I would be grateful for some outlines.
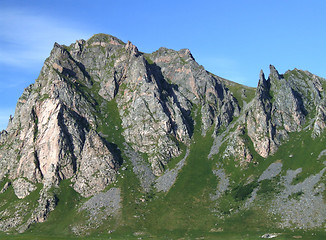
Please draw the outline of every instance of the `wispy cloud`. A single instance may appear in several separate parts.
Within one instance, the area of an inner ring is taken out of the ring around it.
[[[8,65],[23,68],[28,68],[45,60],[49,53],[55,41],[65,44],[71,43],[83,37],[89,37],[91,34],[76,23],[65,21],[65,19],[60,20],[47,16],[34,14],[34,13],[24,9],[5,9],[0,9],[0,64]]]
[[[0,111],[0,130],[6,128],[8,123],[9,115],[14,113],[14,108],[8,107],[14,105],[15,97],[9,96],[8,94],[16,95],[20,92],[33,81],[39,72],[44,61],[49,55],[55,41],[59,43],[68,45],[78,39],[91,37],[92,32],[79,23],[60,17],[50,16],[38,14],[31,9],[4,7],[0,9],[0,91],[1,95],[0,98],[1,102]]]

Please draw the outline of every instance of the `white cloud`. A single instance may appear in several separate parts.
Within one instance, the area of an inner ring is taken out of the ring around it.
[[[22,68],[27,68],[43,62],[49,54],[55,41],[59,42],[61,44],[69,44],[80,38],[90,37],[90,33],[80,27],[75,23],[62,19],[57,19],[46,16],[34,14],[32,12],[22,9],[0,9],[0,41],[1,45],[0,50],[0,63]]]

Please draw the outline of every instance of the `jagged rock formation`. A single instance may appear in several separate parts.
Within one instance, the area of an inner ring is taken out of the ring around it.
[[[254,106],[248,114],[247,126],[248,130],[248,134],[253,142],[256,151],[263,157],[265,157],[276,152],[277,148],[282,142],[282,140],[287,139],[289,132],[301,131],[303,126],[309,118],[313,118],[316,134],[320,133],[319,127],[323,125],[318,119],[323,119],[323,109],[322,105],[324,100],[324,90],[322,86],[323,79],[309,73],[298,70],[289,71],[282,75],[278,73],[274,66],[270,66],[270,76],[266,81],[261,71],[260,79],[257,90]],[[307,114],[313,112],[316,105],[319,112],[315,121],[314,116]]]
[[[37,203],[28,208],[28,214],[22,215],[20,206],[15,212],[16,216],[11,218],[8,211],[0,211],[0,230],[6,231],[11,230],[24,231],[33,223],[44,222],[59,202],[53,189],[58,189],[62,181],[69,181],[71,188],[83,197],[92,197],[81,209],[89,203],[92,207],[87,207],[97,227],[121,207],[119,182],[124,176],[123,171],[131,171],[139,181],[142,191],[148,194],[153,191],[168,192],[178,180],[178,175],[187,163],[194,141],[195,127],[200,128],[201,136],[211,135],[214,142],[209,157],[213,162],[218,158],[217,169],[211,169],[219,181],[216,192],[210,192],[210,201],[221,201],[235,182],[228,179],[233,173],[226,173],[226,166],[233,165],[243,171],[274,155],[283,144],[290,139],[291,134],[309,129],[312,139],[322,138],[326,123],[325,80],[308,72],[295,69],[281,75],[271,64],[268,79],[261,70],[257,89],[242,86],[209,73],[197,63],[188,49],[175,50],[161,48],[150,54],[142,53],[130,42],[125,43],[111,35],[97,34],[87,40],[79,40],[69,46],[55,44],[35,83],[27,87],[18,101],[14,117],[10,118],[8,128],[0,133],[0,171],[1,195],[11,191],[23,202],[38,194]],[[246,210],[254,203],[260,188],[256,186],[281,174],[283,164],[274,165],[258,179],[253,176],[245,180],[245,186],[252,186],[252,194],[244,205]],[[115,198],[107,203],[107,213],[96,219],[96,206],[104,206],[100,200],[111,195]],[[171,168],[169,162],[179,156],[183,158]],[[322,214],[318,223],[310,226],[320,226],[325,219]],[[87,230],[82,226],[76,225],[72,231]],[[282,207],[271,209],[272,213],[280,214]],[[321,210],[321,196],[315,202]],[[277,199],[286,199],[290,193],[281,195]],[[290,227],[285,217],[283,226]],[[318,181],[323,176],[320,171]],[[127,158],[130,166],[124,163]],[[118,172],[122,164],[126,165]],[[145,196],[140,202],[146,202]],[[310,188],[305,193],[313,192]],[[115,184],[115,188],[107,189]],[[272,177],[270,171],[275,173]]]
[[[19,199],[25,198],[27,196],[33,191],[36,190],[36,187],[31,183],[22,178],[17,178],[12,184],[15,194]]]
[[[126,44],[112,36],[99,34],[86,41],[80,40],[68,47],[55,43],[50,55],[46,60],[39,76],[35,83],[28,87],[18,101],[14,118],[10,120],[7,130],[1,134],[1,142],[7,145],[1,149],[1,164],[0,179],[7,175],[9,179],[26,178],[27,182],[17,184],[17,179],[13,185],[18,198],[24,198],[33,190],[32,183],[42,183],[47,187],[58,185],[61,180],[71,179],[74,189],[83,196],[88,197],[102,190],[116,179],[116,172],[120,164],[116,151],[108,141],[96,129],[106,124],[101,117],[108,114],[102,108],[107,101],[116,101],[121,119],[124,139],[135,151],[147,155],[154,175],[161,175],[170,158],[180,155],[179,143],[189,144],[195,122],[190,115],[194,105],[201,105],[203,128],[204,133],[215,122],[216,127],[225,126],[239,113],[239,108],[235,99],[219,79],[208,73],[196,63],[189,50],[174,51],[163,48],[151,55],[142,54],[130,41]]]
[[[287,71],[284,75],[280,75],[274,66],[270,65],[270,74],[267,80],[261,70],[259,80],[255,96],[251,103],[242,113],[238,121],[238,129],[228,136],[229,141],[224,156],[228,158],[232,156],[240,161],[240,163],[250,162],[252,158],[248,145],[247,135],[250,139],[256,152],[261,156],[265,158],[275,153],[280,145],[288,138],[289,133],[294,132],[300,132],[304,126],[313,129],[312,136],[319,136],[325,127],[324,109],[325,91],[322,86],[325,80],[308,72],[295,69],[292,71]]]

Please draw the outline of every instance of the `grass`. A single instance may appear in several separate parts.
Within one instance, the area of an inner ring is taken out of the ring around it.
[[[263,194],[268,197],[269,196],[273,196],[271,195],[275,194],[275,189],[276,191],[278,187],[277,185],[280,179],[279,180],[279,176],[276,181],[275,179],[270,180],[266,179],[260,182],[260,188],[257,193],[261,195]]]
[[[301,182],[305,179],[312,174],[316,174],[326,166],[322,163],[326,160],[325,156],[318,160],[318,156],[322,150],[326,149],[326,138],[325,134],[318,138],[312,139],[311,136],[312,131],[308,130],[306,131],[302,131],[298,133],[290,133],[290,140],[289,140],[279,147],[278,151],[274,155],[269,158],[272,159],[281,159],[283,164],[283,174],[290,169],[294,170],[302,167],[302,172],[296,176],[292,184],[295,184]]]
[[[44,102],[42,101],[46,101],[45,100],[50,98],[49,94],[45,93],[47,94],[43,94],[40,98],[39,101]]]
[[[241,109],[243,108],[243,101],[245,101],[248,103],[253,99],[255,95],[256,89],[252,87],[248,87],[243,85],[229,80],[223,79],[225,81],[223,81],[225,85],[231,92],[234,97],[237,101]],[[219,77],[213,74],[211,74],[215,77],[219,78]],[[244,90],[245,92],[244,97],[242,91]]]
[[[213,161],[222,165],[230,181],[229,189],[217,202],[216,208],[219,212],[224,220],[220,225],[226,232],[252,232],[266,231],[270,229],[274,231],[280,231],[275,224],[277,220],[272,221],[267,212],[268,206],[268,202],[283,188],[279,184],[281,176],[285,175],[288,169],[294,170],[302,167],[302,172],[296,176],[292,183],[295,184],[302,182],[308,177],[321,171],[326,166],[322,163],[326,160],[326,155],[318,159],[320,152],[325,149],[326,141],[325,133],[321,138],[311,139],[311,130],[298,132],[289,134],[289,140],[285,141],[279,148],[277,152],[265,159],[259,156],[255,151],[252,143],[249,137],[245,133],[243,137],[253,157],[253,161],[258,164],[250,164],[245,168],[240,167],[233,158],[223,159],[222,155],[227,145],[226,141],[220,148],[219,154],[215,156]],[[258,178],[269,165],[274,162],[282,162],[283,167],[280,175],[270,180],[264,180],[258,183]],[[251,194],[255,188],[258,188],[256,202],[253,208],[248,211],[242,207],[244,202]],[[290,199],[299,199],[302,192],[291,194]],[[322,196],[326,197],[326,193]]]
[[[276,239],[293,239],[293,236],[301,236],[305,239],[324,239],[325,235],[324,231],[308,232],[281,230],[277,229],[272,219],[267,216],[264,208],[255,207],[250,210],[244,210],[239,207],[249,197],[254,188],[261,186],[258,195],[267,197],[277,190],[275,186],[278,180],[265,180],[259,183],[255,181],[247,183],[248,179],[253,177],[254,181],[270,164],[276,161],[282,161],[284,168],[283,175],[289,169],[303,168],[302,179],[319,170],[323,167],[324,158],[320,160],[314,160],[325,145],[324,137],[314,140],[310,138],[311,131],[291,134],[289,141],[284,143],[276,154],[264,159],[254,152],[253,155],[258,164],[242,169],[231,159],[222,160],[218,155],[212,160],[207,159],[212,143],[211,130],[206,136],[202,136],[200,126],[200,113],[195,118],[196,124],[189,155],[184,166],[179,175],[175,184],[168,193],[159,193],[152,191],[148,193],[143,193],[138,179],[130,167],[123,171],[115,186],[121,188],[122,205],[121,214],[115,219],[108,219],[97,229],[91,230],[87,239],[134,239],[141,237],[145,239],[175,239],[179,238],[192,239],[203,237],[207,239],[259,239],[262,234],[269,232],[278,232],[282,234]],[[60,183],[60,189],[55,189],[54,192],[58,199],[58,206],[50,215],[46,222],[33,225],[26,233],[18,235],[0,235],[1,239],[86,239],[73,236],[70,229],[72,223],[85,223],[87,217],[77,211],[78,204],[86,200],[81,198],[70,186],[69,180],[65,180]],[[111,131],[117,131],[116,127],[121,124],[115,101],[111,101],[104,105],[107,110],[108,118],[102,120],[108,124],[99,128],[103,134],[109,134],[108,140],[113,142],[120,146],[123,142],[122,132],[111,135]],[[217,162],[222,163],[231,180],[230,190],[219,201],[217,205],[210,200],[210,193],[214,192],[218,181],[211,171]],[[13,202],[22,201],[16,198],[11,188],[1,196]],[[222,212],[224,218],[217,217],[212,209],[217,208]],[[173,168],[183,155],[178,159],[173,159],[169,167]],[[130,161],[122,154],[125,166],[131,166]],[[35,191],[28,198],[36,200],[39,192]],[[107,229],[113,227],[115,231],[111,234],[107,234]],[[248,144],[253,151],[252,143],[247,138]],[[308,156],[314,156],[311,161],[306,161]],[[300,197],[298,192],[293,198]],[[138,201],[144,197],[145,202]],[[302,148],[302,144],[310,148]],[[2,187],[6,180],[1,182]],[[292,154],[292,158],[287,157]],[[308,153],[305,149],[309,149]]]
[[[88,237],[73,237],[71,230],[72,224],[87,224],[87,216],[83,213],[78,211],[78,206],[87,199],[83,198],[70,187],[70,180],[65,180],[60,183],[60,188],[52,190],[58,200],[58,204],[55,210],[51,212],[46,222],[32,225],[30,229],[23,234],[15,235],[0,234],[0,239],[109,239],[137,239],[141,237],[145,239],[175,239],[179,238],[192,239],[204,237],[208,239],[259,239],[262,234],[269,232],[279,232],[283,233],[276,239],[293,239],[293,236],[300,236],[304,239],[325,239],[326,233],[322,230],[306,232],[298,231],[279,230],[275,225],[276,221],[268,216],[263,205],[258,205],[248,210],[242,208],[243,203],[248,199],[255,188],[259,188],[258,192],[259,199],[263,202],[279,191],[277,185],[280,177],[258,183],[257,179],[271,163],[278,161],[283,162],[283,170],[280,175],[285,175],[287,170],[301,167],[302,171],[294,180],[292,184],[300,183],[309,176],[318,172],[324,167],[325,156],[318,160],[318,155],[326,146],[326,137],[311,139],[311,131],[304,131],[290,134],[290,139],[283,144],[275,154],[265,159],[259,156],[255,151],[252,142],[246,133],[242,136],[246,142],[256,164],[250,163],[246,168],[242,168],[234,159],[223,159],[222,155],[227,143],[223,144],[220,149],[220,153],[211,160],[207,158],[213,142],[211,135],[213,129],[209,130],[205,137],[201,135],[201,122],[200,109],[192,117],[196,123],[188,157],[185,165],[180,172],[174,185],[168,193],[161,193],[153,191],[145,193],[140,186],[139,180],[132,171],[132,164],[123,152],[125,141],[122,134],[121,121],[116,100],[107,101],[98,94],[98,83],[94,82],[92,89],[80,84],[79,89],[93,103],[95,114],[99,123],[96,129],[105,138],[112,148],[120,156],[123,166],[127,166],[127,170],[121,172],[117,182],[107,187],[106,191],[113,186],[121,188],[121,213],[116,217],[108,218],[103,224],[96,229],[90,230]],[[0,211],[7,209],[11,211],[17,203],[29,203],[29,211],[36,206],[41,186],[38,184],[38,189],[22,200],[18,199],[14,194],[12,187],[0,196]],[[216,202],[212,202],[210,196],[216,189],[218,180],[212,171],[217,163],[221,164],[230,180],[229,190]],[[227,81],[228,88],[238,100],[242,104],[241,86]],[[167,168],[172,169],[186,154],[186,145],[179,144],[182,154],[168,163]],[[250,101],[254,93],[254,89],[248,88],[246,102]],[[295,199],[300,197],[300,192],[294,194],[289,197]],[[8,179],[4,179],[0,184],[1,189]],[[114,233],[108,234],[108,229],[113,229]],[[217,214],[214,210],[218,211],[221,215]]]
[[[148,54],[145,54],[143,55],[147,62],[147,63],[151,65],[154,64],[153,60],[149,57],[152,55]]]
[[[178,163],[185,157],[186,153],[187,147],[186,145],[182,143],[178,143],[178,145],[181,151],[181,154],[178,156],[174,158],[170,159],[166,167],[168,169],[172,169],[176,167],[177,163]]]
[[[98,34],[93,35],[90,39],[87,40],[88,44],[91,44],[95,42],[108,42],[106,43],[110,42],[111,39],[113,39],[121,44],[124,44],[121,40],[117,39],[117,38],[107,34],[100,33]]]
[[[38,184],[36,185],[37,189],[32,192],[26,197],[23,199],[18,199],[14,192],[12,185],[10,185],[6,191],[4,193],[0,194],[0,212],[4,211],[8,211],[10,215],[6,216],[1,216],[0,220],[5,220],[6,218],[10,218],[16,214],[18,212],[20,213],[18,214],[23,216],[23,222],[26,222],[30,217],[34,208],[37,207],[38,202],[37,201],[39,197],[39,193],[42,187],[42,184]],[[1,183],[0,186],[1,190],[2,189],[5,183],[9,181],[6,177]]]
[[[200,128],[197,127],[194,136],[194,142],[197,142],[191,146],[187,162],[180,174],[176,183],[168,193],[157,193],[152,191],[147,194],[141,191],[139,181],[129,166],[123,173],[123,178],[119,179],[117,186],[121,188],[122,196],[122,214],[118,220],[120,225],[113,234],[118,240],[121,235],[124,239],[134,238],[133,232],[143,232],[146,237],[152,237],[159,240],[163,235],[169,237],[186,235],[193,236],[200,232],[208,232],[215,222],[215,218],[210,210],[209,194],[216,185],[216,181],[215,177],[212,173],[211,163],[207,158],[212,142],[210,134],[205,137],[201,136]],[[197,117],[197,126],[201,126],[200,117]],[[124,159],[126,165],[131,165],[128,159]],[[145,202],[138,201],[141,198],[145,198]],[[180,159],[173,159],[177,162]]]
[[[0,234],[0,238],[3,240],[31,240],[29,239],[38,240],[46,240],[50,239],[61,240],[84,239],[91,240],[100,240],[113,239],[139,239],[140,237],[143,239],[178,239],[176,235],[172,235],[168,233],[160,237],[150,235],[146,234],[140,236],[115,234],[94,236],[80,237],[69,237],[55,236],[33,235],[13,235],[9,236],[5,234]],[[190,234],[180,235],[179,239],[205,239],[212,240],[210,239],[225,240],[259,240],[263,234],[267,233],[266,231],[258,232],[249,232],[247,231],[242,233],[230,232],[200,232],[192,231]],[[325,240],[326,236],[325,232],[307,231],[297,231],[293,232],[289,231],[277,231],[281,234],[275,239],[282,240],[294,239],[299,238],[307,240]]]
[[[81,200],[82,200],[81,196],[70,187],[71,183],[69,180],[64,180],[60,182],[59,188],[54,188],[53,191],[57,199],[57,205],[54,211],[50,213],[48,218],[45,222],[32,225],[25,234],[28,235],[32,234],[50,236],[58,236],[56,235],[65,236],[72,236],[71,227],[72,223],[76,224],[85,220],[82,214],[77,211],[77,207]]]

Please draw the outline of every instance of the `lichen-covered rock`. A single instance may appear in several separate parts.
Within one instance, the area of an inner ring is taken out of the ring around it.
[[[210,154],[218,154],[218,148],[226,141],[227,145],[223,153],[224,158],[232,158],[238,162],[240,162],[240,166],[246,166],[246,163],[251,162],[253,158],[248,147],[249,141],[251,141],[256,152],[261,156],[265,158],[276,152],[278,148],[285,140],[289,138],[289,133],[301,131],[304,127],[312,129],[312,136],[316,137],[320,136],[326,126],[325,109],[325,93],[322,86],[325,84],[325,79],[316,76],[308,72],[295,69],[287,72],[283,75],[279,74],[275,67],[271,65],[269,78],[266,80],[263,72],[261,70],[258,86],[256,90],[256,94],[252,101],[246,105],[236,122],[230,125],[236,130],[227,129],[221,134],[217,130],[218,135],[215,140]]]
[[[183,49],[179,51],[163,48],[161,48],[157,51],[152,53],[150,57],[154,63],[158,66],[164,77],[172,86],[173,96],[183,110],[183,112],[190,112],[193,104],[198,105],[202,105],[201,111],[203,128],[203,134],[215,123],[217,129],[222,126],[226,126],[231,122],[233,118],[239,116],[240,109],[236,100],[225,86],[222,79],[207,72],[202,66],[197,63],[188,49]]]
[[[1,134],[6,143],[0,150],[0,163],[2,167],[0,171],[0,179],[7,175],[12,179],[23,177],[34,183],[39,182],[46,186],[57,185],[61,180],[76,177],[80,165],[83,158],[84,147],[91,128],[97,128],[97,115],[95,95],[89,92],[94,83],[82,64],[75,60],[66,48],[56,43],[49,57],[46,61],[36,82],[27,88],[18,101],[14,117],[10,120],[6,132]],[[118,169],[119,163],[115,158],[111,163],[116,164],[112,169]],[[116,157],[109,153],[109,159]],[[94,173],[100,169],[93,169]],[[115,178],[111,175],[107,178]],[[94,164],[94,168],[99,165]]]
[[[228,159],[233,157],[238,166],[239,165],[243,167],[247,166],[251,161],[252,161],[253,157],[249,150],[248,145],[247,139],[245,139],[245,133],[244,126],[239,125],[236,130],[236,131],[230,134],[229,140],[226,148],[223,154],[223,158]]]
[[[246,121],[247,125],[247,129],[248,135],[251,139],[257,153],[266,158],[270,153],[274,153],[276,150],[276,145],[274,141],[275,127],[272,123],[271,118],[271,110],[272,106],[271,102],[271,98],[269,94],[270,85],[270,81],[265,79],[264,73],[261,70],[260,78],[256,92],[256,94],[253,105],[248,112]]]
[[[189,50],[174,51],[162,48],[158,51],[151,54],[142,54],[130,41],[126,44],[112,36],[103,34],[98,34],[86,41],[80,40],[68,47],[56,43],[49,57],[46,61],[36,82],[27,89],[19,100],[15,116],[9,128],[19,135],[19,141],[15,145],[22,144],[22,150],[11,157],[20,159],[19,163],[9,167],[11,178],[22,176],[33,182],[57,183],[62,179],[75,177],[79,161],[82,157],[82,151],[89,128],[95,129],[103,123],[100,116],[106,113],[97,107],[101,102],[116,99],[122,123],[123,135],[126,141],[137,152],[147,155],[154,174],[159,175],[163,173],[164,167],[170,159],[179,155],[180,151],[178,141],[189,145],[194,126],[194,121],[191,116],[194,105],[202,105],[201,112],[203,127],[203,135],[214,124],[217,130],[222,126],[227,126],[239,112],[239,107],[235,99],[224,85],[223,80],[210,74],[196,63]],[[49,145],[50,141],[54,143]]]
[[[75,190],[85,197],[91,196],[101,191],[109,184],[113,182],[116,178],[116,173],[117,167],[119,163],[116,160],[114,154],[110,150],[108,144],[94,131],[90,131],[86,138],[83,148],[81,159],[79,164],[75,182],[73,186]]]
[[[20,199],[22,199],[29,195],[29,194],[35,190],[36,190],[36,186],[33,184],[29,182],[22,178],[19,178],[14,181],[13,181],[12,185],[16,196]]]
[[[33,223],[44,222],[47,218],[50,212],[54,210],[57,204],[57,200],[52,192],[50,192],[48,188],[43,188],[40,192],[40,196],[38,200],[38,205],[34,210],[31,217],[28,221],[27,224],[29,224],[29,225]]]
[[[62,180],[70,179],[72,187],[83,197],[102,196],[100,192],[116,181],[119,168],[122,162],[122,156],[129,158],[134,172],[140,180],[140,184],[145,192],[150,192],[155,185],[158,190],[169,191],[177,177],[177,173],[187,162],[187,155],[172,171],[165,168],[171,159],[181,154],[181,146],[191,147],[196,122],[203,135],[213,132],[214,143],[209,157],[220,153],[223,161],[234,160],[236,165],[246,169],[254,159],[254,151],[265,158],[275,153],[280,145],[294,132],[310,129],[313,137],[321,137],[326,126],[325,80],[308,72],[295,69],[280,75],[274,67],[270,65],[270,74],[268,78],[261,72],[255,97],[254,90],[237,85],[210,73],[197,63],[188,49],[174,50],[162,48],[150,54],[143,53],[129,41],[125,43],[115,37],[104,34],[97,34],[87,40],[79,40],[69,46],[62,45],[55,43],[49,57],[45,61],[39,76],[33,84],[26,88],[17,103],[14,117],[10,117],[7,129],[0,133],[0,181],[5,180],[8,184],[4,186],[0,193],[4,193],[11,183],[17,197],[23,199],[38,186],[42,186],[37,208],[27,210],[24,216],[19,208],[15,217],[11,217],[9,211],[0,211],[0,229],[24,231],[34,222],[44,222],[57,203],[57,197],[50,189],[57,188]],[[222,168],[215,173],[222,182],[212,199],[218,200],[230,183]],[[27,214],[31,214],[29,221],[22,223]],[[118,109],[108,109],[112,102]],[[223,152],[219,152],[223,145]]]
[[[307,123],[307,120],[315,118],[312,114],[315,110],[317,105],[317,117],[314,122],[314,132],[316,136],[325,126],[325,121],[323,107],[320,103],[324,98],[324,94],[322,84],[325,80],[309,73],[295,69],[295,70],[286,72],[284,75],[280,75],[274,66],[270,65],[270,77],[266,80],[262,71],[260,77],[253,104],[247,114],[247,126],[248,134],[252,141],[256,150],[262,157],[266,157],[276,152],[279,146],[284,140],[288,138],[288,133],[297,131],[301,131],[303,126]]]
[[[320,136],[326,127],[326,108],[325,99],[324,102],[320,103],[317,107],[316,112],[317,112],[316,117],[316,119],[313,126],[313,131],[312,136],[315,137]]]

